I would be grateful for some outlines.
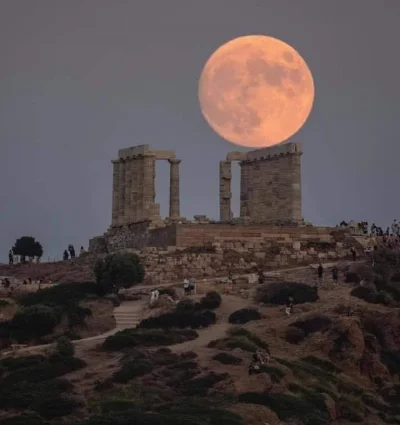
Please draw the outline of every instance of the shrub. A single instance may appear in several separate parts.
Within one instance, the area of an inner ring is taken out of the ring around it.
[[[42,355],[29,355],[31,356],[19,357],[12,357],[4,358],[0,360],[0,368],[4,368],[10,371],[19,369],[35,365],[41,363],[46,360],[46,357]]]
[[[195,303],[192,299],[188,298],[187,298],[180,301],[179,302],[176,306],[176,310],[179,311],[192,311],[196,309],[197,307]]]
[[[26,413],[21,415],[9,417],[1,420],[1,425],[46,425],[46,422],[38,415],[34,413]]]
[[[107,294],[105,297],[105,299],[110,300],[112,303],[114,307],[119,307],[121,305],[121,301],[118,295],[116,294]]]
[[[214,372],[209,372],[208,374],[203,376],[194,378],[184,383],[182,389],[183,393],[186,395],[206,396],[211,388],[220,381],[225,380],[229,378],[229,374],[224,373],[222,374],[218,374]]]
[[[198,337],[198,333],[193,330],[171,330],[167,331],[159,329],[149,329],[133,328],[131,329],[127,329],[110,336],[104,341],[103,346],[104,349],[110,351],[116,351],[132,347],[143,346],[148,347],[166,345],[171,345],[195,339]]]
[[[71,341],[67,338],[65,337],[61,337],[57,340],[56,349],[57,351],[61,356],[66,357],[73,357],[75,353],[75,348]]]
[[[234,324],[244,324],[248,322],[256,320],[260,320],[262,317],[258,310],[251,308],[246,308],[235,311],[229,317],[229,323]]]
[[[102,413],[108,413],[125,411],[129,410],[138,409],[138,405],[133,402],[129,400],[123,400],[118,399],[116,400],[108,400],[101,402],[100,406],[101,408]]]
[[[387,367],[391,375],[399,375],[400,377],[400,351],[388,350],[382,350],[381,352],[380,359],[383,364]]]
[[[216,316],[214,312],[208,311],[197,311],[186,309],[187,305],[186,307],[182,307],[172,312],[149,318],[141,321],[138,326],[140,328],[162,328],[166,329],[173,328],[188,328],[197,329],[203,327],[207,327],[216,323]]]
[[[43,289],[40,291],[30,293],[23,296],[19,299],[19,303],[24,306],[30,306],[38,304],[41,304],[49,306],[62,306],[64,307],[77,304],[77,303],[86,299],[91,295],[100,295],[101,293],[99,286],[93,282],[84,282],[82,283],[73,283],[59,284],[52,287]]]
[[[218,308],[221,304],[222,300],[221,296],[218,292],[214,291],[209,291],[211,292],[207,292],[205,296],[201,298],[200,303],[200,308],[208,310],[206,309],[212,310]]]
[[[383,291],[377,292],[374,286],[370,285],[368,286],[359,286],[355,288],[351,291],[350,295],[366,301],[369,303],[377,304],[390,305],[393,301],[393,299],[387,292]]]
[[[236,348],[239,348],[245,351],[254,352],[260,348],[268,350],[268,344],[257,336],[249,331],[243,328],[237,328],[229,331],[229,335],[227,338],[211,341],[208,345],[209,348],[214,348],[222,350],[226,350],[227,349],[232,350]]]
[[[51,333],[60,320],[60,317],[54,309],[45,305],[35,305],[33,306],[27,307],[18,312],[10,321],[2,323],[0,329],[0,335],[14,339],[21,342],[25,342]]]
[[[145,375],[149,373],[153,370],[153,365],[148,361],[132,361],[124,364],[121,369],[114,373],[113,378],[115,382],[120,383],[125,383],[134,378]]]
[[[82,403],[75,399],[56,396],[43,400],[32,408],[43,417],[47,419],[51,419],[66,416],[72,413],[79,408],[82,407]]]
[[[263,348],[261,349],[269,350],[269,347],[267,343],[259,337],[245,328],[240,327],[238,328],[234,328],[230,330],[229,331],[229,335],[233,336],[234,337],[244,337],[258,346],[258,348]]]
[[[101,286],[105,288],[107,292],[112,292],[113,289],[117,289],[123,287],[128,288],[143,281],[145,274],[145,270],[138,255],[133,253],[116,253],[107,256],[103,259],[99,259],[96,263],[94,269],[94,273],[96,278],[96,282]]]
[[[212,357],[214,358],[213,359],[219,362],[224,364],[235,365],[239,365],[243,363],[242,359],[231,354],[226,352],[221,352]]]
[[[161,288],[159,291],[160,295],[167,295],[174,299],[177,297],[177,294],[175,289],[171,287],[166,287],[168,288]]]
[[[329,329],[332,324],[331,320],[328,316],[317,314],[312,314],[304,319],[298,320],[290,325],[291,327],[295,327],[302,330],[305,334],[306,337],[311,334],[317,332],[323,332]]]
[[[306,336],[305,332],[302,329],[294,327],[288,327],[285,332],[285,340],[291,344],[298,344],[304,340]]]
[[[328,413],[325,408],[317,407],[316,405],[305,398],[299,398],[291,395],[285,394],[250,393],[242,393],[239,397],[239,402],[246,403],[263,405],[269,408],[275,412],[281,421],[288,421],[292,419],[298,419],[305,425],[329,425],[330,422]]]
[[[283,305],[287,303],[289,297],[293,297],[295,305],[310,302],[316,302],[319,298],[317,288],[302,283],[290,282],[274,282],[261,286],[258,290],[256,298],[260,302],[267,304],[274,304]]]
[[[322,359],[312,356],[307,356],[301,359],[301,360],[308,363],[320,368],[328,372],[333,373],[341,373],[341,369],[339,368],[328,360]]]
[[[261,365],[260,368],[260,372],[262,373],[266,373],[270,376],[271,380],[275,383],[279,383],[285,375],[283,371],[280,369],[276,367],[269,365]]]

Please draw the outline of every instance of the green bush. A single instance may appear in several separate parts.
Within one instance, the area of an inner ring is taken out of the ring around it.
[[[113,378],[115,382],[120,383],[126,383],[132,379],[145,375],[149,373],[153,370],[153,366],[151,362],[147,361],[132,361],[123,364],[120,370],[114,373]]]
[[[224,373],[222,374],[218,374],[214,372],[209,372],[208,374],[200,377],[196,377],[190,380],[183,383],[181,388],[182,394],[192,396],[194,395],[199,396],[206,396],[211,388],[216,384],[221,381],[225,380],[229,378],[229,374]]]
[[[202,309],[208,310],[212,310],[217,308],[220,307],[222,301],[222,297],[221,296],[218,292],[214,291],[211,291],[206,293],[204,297],[202,297],[199,304],[200,304],[199,308]]]
[[[249,331],[243,328],[235,328],[229,331],[229,335],[227,338],[211,341],[208,345],[209,348],[215,348],[221,350],[225,350],[227,349],[232,350],[238,348],[250,352],[254,352],[261,348],[268,350],[268,344],[257,336]]]
[[[323,332],[328,330],[332,324],[331,319],[327,316],[319,314],[312,314],[303,319],[298,320],[288,326],[295,327],[300,329],[304,332],[306,337],[316,332]]]
[[[386,366],[389,371],[391,375],[396,375],[400,376],[400,351],[388,350],[382,350],[380,355],[380,359],[382,363]]]
[[[274,304],[283,305],[287,303],[289,296],[293,298],[295,304],[299,304],[318,301],[319,297],[317,288],[302,283],[290,282],[274,282],[263,285],[259,288],[256,297],[257,301],[267,304]]]
[[[11,320],[0,324],[0,336],[16,340],[20,342],[26,342],[34,338],[38,338],[52,332],[57,324],[60,322],[61,317],[54,309],[45,305],[35,305],[24,308],[17,312]]]
[[[301,359],[301,360],[308,363],[312,365],[320,368],[328,372],[333,373],[341,373],[341,369],[339,368],[328,360],[322,359],[312,356],[307,356]]]
[[[302,329],[294,327],[288,327],[285,332],[285,340],[291,344],[298,344],[305,340],[306,335],[304,331]]]
[[[275,412],[281,421],[288,421],[294,419],[298,419],[305,425],[329,425],[330,421],[328,413],[325,408],[318,407],[307,398],[297,397],[287,394],[282,394],[250,393],[242,393],[239,397],[239,402],[244,403],[257,404],[265,406],[269,408]]]
[[[65,337],[61,337],[57,340],[56,349],[57,351],[61,356],[66,357],[73,357],[75,353],[75,348],[71,341],[67,338]]]
[[[113,400],[110,400],[102,401],[100,405],[101,410],[103,414],[105,414],[115,412],[120,412],[130,410],[138,409],[138,405],[133,402],[129,400],[111,399]]]
[[[231,354],[226,352],[221,352],[212,357],[214,358],[213,359],[219,362],[224,364],[235,365],[239,365],[243,363],[242,359]]]
[[[273,382],[275,383],[279,383],[285,375],[283,371],[279,368],[274,366],[264,364],[260,366],[260,372],[268,374]]]
[[[161,288],[159,291],[160,295],[167,295],[174,299],[177,297],[177,294],[175,289],[171,287],[166,287],[168,288]]]
[[[86,299],[91,295],[100,295],[101,293],[99,286],[93,282],[85,282],[81,283],[70,283],[60,284],[24,295],[19,299],[19,303],[24,306],[30,306],[40,304],[51,306],[68,306],[76,304]]]
[[[112,303],[114,307],[119,307],[121,305],[121,301],[118,295],[116,294],[107,294],[105,297],[105,299],[110,300]]]
[[[366,286],[359,286],[355,288],[351,291],[350,295],[358,298],[368,302],[369,303],[378,304],[389,305],[393,303],[393,299],[390,294],[384,291],[377,292],[376,288],[371,285]]]
[[[177,344],[183,342],[192,340],[198,338],[198,333],[193,330],[169,330],[153,329],[133,328],[131,329],[126,329],[108,337],[103,344],[103,348],[108,351],[116,351],[139,346],[148,347]]]
[[[138,255],[133,253],[117,253],[108,255],[104,259],[100,259],[95,263],[94,272],[96,278],[96,282],[108,292],[112,292],[114,289],[123,288],[128,288],[143,281],[145,274],[145,270]]]
[[[82,402],[79,401],[73,398],[69,398],[58,396],[52,397],[41,401],[32,408],[43,417],[47,419],[51,419],[65,416],[69,415],[82,406]]]
[[[25,414],[9,417],[1,420],[1,425],[46,425],[47,423],[40,416],[34,413],[25,413]]]
[[[139,323],[138,328],[161,328],[165,329],[176,328],[188,328],[197,329],[203,327],[207,327],[216,323],[216,316],[214,312],[210,311],[197,311],[181,306],[180,308],[172,312],[153,317],[143,320]]]
[[[260,320],[262,317],[258,310],[251,308],[245,308],[236,311],[232,313],[229,317],[229,323],[234,324],[244,324],[251,321]]]
[[[192,311],[197,309],[197,305],[196,304],[193,300],[189,298],[186,298],[182,300],[178,302],[178,303],[176,306],[176,310],[179,311],[183,311],[187,312],[188,311]]]
[[[42,355],[29,355],[31,356],[19,357],[10,357],[4,358],[0,360],[0,368],[4,368],[10,371],[19,369],[35,365],[44,362],[46,359],[46,357]]]

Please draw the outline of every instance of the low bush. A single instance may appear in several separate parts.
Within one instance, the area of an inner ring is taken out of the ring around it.
[[[355,288],[351,291],[350,295],[358,298],[373,304],[377,304],[390,305],[393,303],[393,299],[391,295],[385,291],[377,291],[373,285],[369,285],[367,286],[359,286]]]
[[[29,355],[31,356],[19,357],[10,357],[4,358],[0,360],[0,368],[4,368],[10,371],[28,367],[36,365],[45,361],[46,357],[42,355]]]
[[[317,288],[302,283],[290,282],[272,282],[274,283],[269,283],[262,286],[258,289],[256,297],[257,301],[267,304],[274,304],[283,305],[287,303],[289,297],[293,297],[295,305],[310,302],[316,302],[319,298]]]
[[[214,291],[211,291],[206,293],[204,297],[202,297],[199,304],[201,309],[210,310],[216,309],[216,308],[220,307],[222,301],[222,297],[221,296],[218,292]]]
[[[382,350],[380,355],[380,359],[382,363],[386,366],[388,370],[391,375],[396,375],[400,376],[400,351],[388,350]]]
[[[341,369],[328,360],[322,359],[312,356],[307,356],[301,359],[301,360],[308,363],[312,365],[320,368],[328,372],[333,373],[341,373]]]
[[[221,350],[232,350],[236,348],[239,348],[245,351],[254,352],[258,349],[262,348],[268,350],[268,344],[256,335],[247,330],[243,328],[235,328],[229,331],[229,335],[227,338],[211,341],[208,345],[209,348],[215,348]]]
[[[107,400],[100,403],[101,412],[104,414],[115,412],[120,412],[130,410],[138,409],[138,405],[133,402],[129,400],[121,399],[123,400],[117,399],[113,399],[111,400]]]
[[[274,366],[268,365],[261,365],[260,368],[260,372],[268,374],[273,382],[275,383],[279,383],[285,375],[283,371],[279,368]]]
[[[19,299],[19,303],[24,306],[31,306],[39,304],[50,306],[69,306],[73,304],[76,304],[86,299],[91,295],[102,295],[99,286],[93,282],[84,282],[82,283],[72,283],[60,284],[24,295]]]
[[[169,330],[155,329],[133,328],[131,329],[127,329],[108,337],[103,344],[103,348],[108,351],[116,351],[139,346],[148,347],[177,344],[183,342],[195,339],[198,337],[198,333],[193,330]]]
[[[221,352],[212,357],[214,358],[213,359],[221,363],[231,365],[239,365],[243,363],[242,359],[231,354],[226,352]]]
[[[104,298],[110,301],[111,301],[114,307],[119,307],[121,305],[121,301],[118,295],[116,294],[107,294]]]
[[[120,370],[114,373],[113,378],[114,382],[121,383],[126,383],[132,379],[145,375],[149,373],[153,370],[153,364],[149,361],[132,361],[123,364]]]
[[[17,312],[11,320],[0,323],[0,337],[5,337],[16,340],[19,342],[27,342],[32,339],[39,338],[52,332],[61,319],[61,315],[55,309],[45,305],[35,305],[24,308]]]
[[[167,295],[174,299],[177,297],[177,294],[175,289],[171,287],[166,287],[168,288],[162,288],[159,290],[159,294],[162,295]]]
[[[229,317],[229,323],[234,324],[244,324],[251,321],[260,320],[262,317],[258,310],[251,308],[245,308],[236,311],[232,313]]]
[[[250,393],[242,393],[239,397],[239,402],[243,403],[258,404],[269,408],[275,412],[281,421],[287,421],[297,419],[301,421],[305,425],[329,425],[330,422],[329,415],[325,408],[317,407],[316,405],[306,398],[293,396],[288,394],[273,394],[248,392]]]
[[[216,384],[221,381],[225,380],[229,378],[229,374],[224,373],[222,374],[218,374],[214,372],[209,372],[207,375],[196,377],[185,382],[181,389],[184,395],[194,396],[194,395],[203,397],[207,396],[210,389]]]
[[[198,311],[187,309],[181,308],[172,312],[153,317],[143,320],[139,323],[138,328],[156,328],[160,329],[179,328],[187,328],[196,329],[209,326],[216,323],[216,316],[214,312],[210,311]]]
[[[56,347],[57,353],[64,357],[73,357],[75,353],[75,348],[70,339],[69,339],[65,337],[61,337],[57,340]]]
[[[47,423],[43,418],[38,415],[34,413],[26,413],[24,414],[10,417],[2,419],[1,421],[1,425],[46,425]]]
[[[294,327],[300,329],[304,332],[306,337],[316,332],[323,332],[328,330],[332,324],[331,319],[327,316],[319,314],[311,314],[305,318],[296,321],[288,326]]]
[[[285,340],[291,344],[298,344],[302,342],[306,337],[305,333],[302,329],[294,327],[288,327],[286,331],[285,332]]]
[[[58,396],[54,396],[47,399],[42,400],[32,408],[43,417],[47,419],[52,419],[61,417],[69,415],[84,405],[77,399]]]

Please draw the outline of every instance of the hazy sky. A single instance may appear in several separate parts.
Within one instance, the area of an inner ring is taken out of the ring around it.
[[[60,256],[69,243],[87,246],[88,238],[104,233],[111,221],[112,158],[116,157],[118,149],[147,143],[156,148],[175,149],[181,159],[181,214],[190,217],[200,213],[218,219],[218,162],[236,147],[217,136],[203,119],[197,100],[197,85],[202,66],[215,49],[232,38],[250,34],[264,34],[279,38],[296,48],[306,60],[315,77],[316,99],[312,113],[304,128],[291,140],[303,142],[304,153],[302,161],[303,216],[315,224],[335,224],[344,219],[364,219],[385,224],[400,216],[399,176],[400,68],[399,46],[400,34],[400,0],[395,0],[122,0],[0,0],[0,259],[6,260],[8,251],[17,237],[30,234],[43,243],[46,255]],[[163,215],[168,215],[168,163],[157,163],[157,196]],[[234,213],[239,213],[238,187],[233,199]],[[239,186],[239,168],[236,164],[234,171],[234,183]]]

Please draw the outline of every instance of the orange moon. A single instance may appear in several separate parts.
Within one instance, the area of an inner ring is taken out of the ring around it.
[[[315,92],[314,83],[311,71],[302,57],[293,47],[278,39],[260,35],[238,37],[224,44],[213,53],[206,63],[200,77],[198,93],[201,110],[208,124],[223,138],[237,145],[248,147],[268,147],[285,141],[297,132],[304,124],[312,109]]]

